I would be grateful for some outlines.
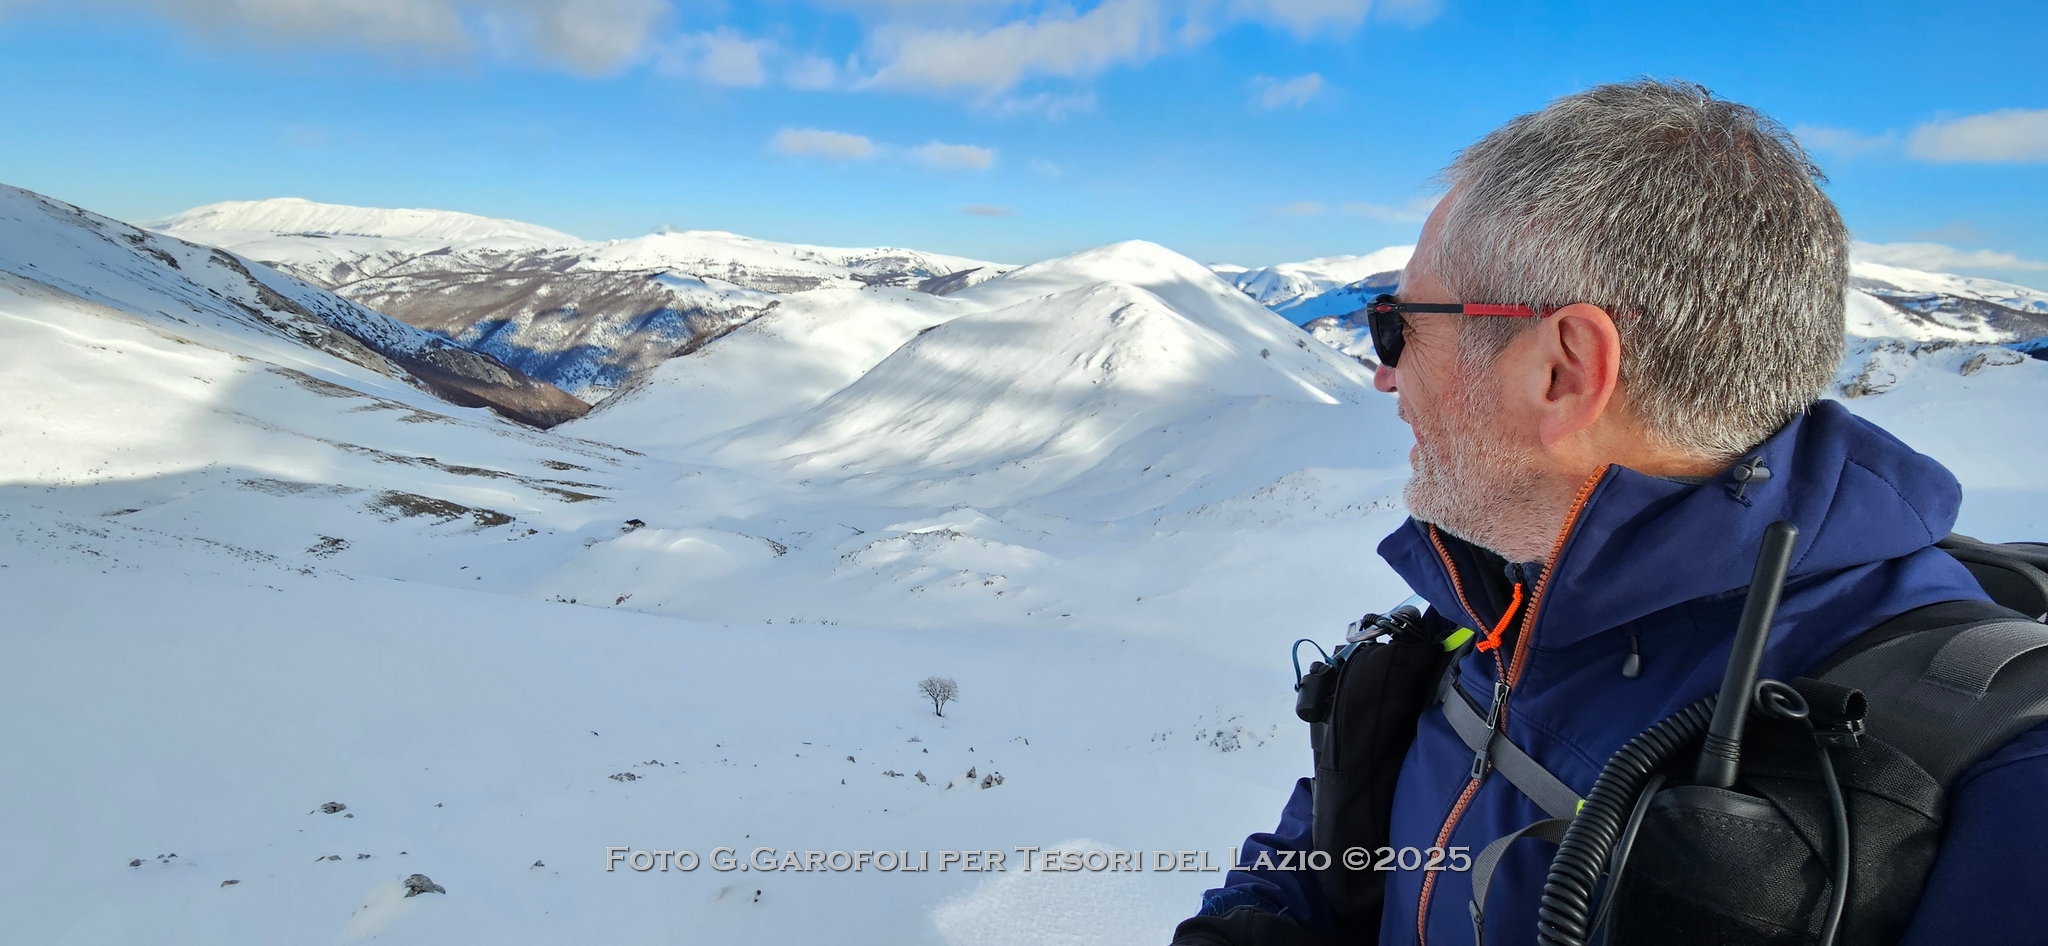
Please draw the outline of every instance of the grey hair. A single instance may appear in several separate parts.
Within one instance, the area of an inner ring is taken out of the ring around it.
[[[1653,437],[1672,447],[1707,459],[1730,460],[1762,441],[1818,399],[1833,379],[1843,348],[1849,237],[1836,209],[1820,188],[1826,179],[1784,127],[1750,107],[1717,99],[1700,85],[1644,79],[1595,87],[1513,119],[1461,153],[1443,175],[1452,199],[1427,265],[1460,301],[1553,306],[1594,303],[1615,317],[1621,340],[1620,375],[1625,401]],[[1490,363],[1529,322],[1511,318],[1474,318],[1463,327],[1467,362]]]

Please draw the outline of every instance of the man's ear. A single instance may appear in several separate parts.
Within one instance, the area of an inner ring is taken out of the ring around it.
[[[1614,320],[1603,308],[1581,302],[1563,308],[1544,319],[1545,324],[1539,332],[1539,360],[1549,373],[1540,404],[1539,436],[1544,446],[1551,446],[1593,427],[1613,404],[1619,385],[1620,340]]]

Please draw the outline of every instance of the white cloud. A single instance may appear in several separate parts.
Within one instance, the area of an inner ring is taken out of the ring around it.
[[[858,135],[814,129],[783,129],[774,136],[770,144],[774,150],[785,154],[815,156],[836,160],[864,159],[873,155],[877,149],[871,139]]]
[[[206,34],[269,45],[332,42],[422,53],[449,58],[470,58],[481,46],[513,60],[525,59],[583,74],[603,74],[640,58],[671,8],[662,0],[312,0],[92,0],[102,8],[151,10]]]
[[[758,87],[775,81],[804,90],[901,89],[980,92],[979,104],[1003,114],[1040,114],[1052,118],[1093,108],[1094,96],[1085,90],[999,99],[1023,82],[1039,79],[1086,81],[1106,71],[1200,46],[1234,24],[1260,21],[1305,39],[1347,36],[1370,17],[1419,23],[1434,15],[1442,0],[1194,0],[811,0],[815,5],[850,10],[864,34],[860,53],[835,59],[783,49],[725,27],[685,35],[673,32],[677,11],[718,11],[731,5],[675,0],[0,0],[0,8],[77,6],[157,13],[204,34],[268,45],[333,44],[375,48],[459,61],[485,55],[588,75],[608,74],[656,55],[658,70],[727,86]],[[1316,93],[1313,87],[1271,91],[1282,104],[1299,104]]]
[[[727,86],[758,87],[765,81],[766,73],[762,63],[762,54],[767,44],[746,39],[726,29],[721,29],[704,38],[705,49],[701,65],[701,74],[714,83]]]
[[[717,85],[733,87],[759,87],[767,80],[767,70],[763,61],[765,55],[773,52],[773,44],[764,40],[753,40],[722,26],[715,31],[682,36],[672,46],[659,65],[664,73],[699,78]]]
[[[863,135],[810,128],[784,128],[770,140],[770,149],[783,154],[819,157],[837,161],[865,159],[879,156],[912,161],[936,170],[983,170],[993,166],[997,157],[996,150],[977,146],[934,141],[912,148],[904,148],[876,142]]]
[[[832,89],[839,84],[838,69],[831,60],[813,56],[803,56],[794,61],[785,71],[784,80],[791,88],[816,91]]]
[[[2048,110],[2007,109],[1951,120],[1929,122],[1916,128],[1908,139],[1907,151],[1912,158],[1936,162],[2025,162],[2048,161]]]
[[[1315,201],[1298,201],[1283,206],[1279,212],[1284,215],[1291,216],[1311,216],[1323,214],[1326,209],[1324,205]]]
[[[930,167],[944,170],[985,169],[993,165],[997,154],[994,150],[970,145],[950,144],[934,141],[911,150],[911,156]]]
[[[1016,209],[1007,206],[984,204],[972,204],[961,207],[962,212],[969,215],[992,217],[1016,215]]]
[[[1367,202],[1354,201],[1345,203],[1339,208],[1342,213],[1390,223],[1420,223],[1425,221],[1441,199],[1441,193],[1417,198],[1399,207]]]
[[[531,0],[507,5],[527,8],[523,17],[514,9],[514,22],[526,27],[531,44],[549,61],[566,65],[573,71],[588,74],[605,73],[638,58],[662,20],[670,13],[670,7],[662,0]]]
[[[1417,25],[1428,20],[1441,8],[1441,0],[1382,0],[1377,8],[1371,0],[1103,0],[1083,10],[1057,1],[1031,12],[1000,19],[1021,5],[997,0],[835,0],[839,4],[865,10],[876,23],[868,40],[868,59],[881,65],[866,80],[871,86],[939,90],[969,89],[991,96],[1035,78],[1085,80],[1115,67],[1139,64],[1162,55],[1198,46],[1232,25],[1253,20],[1285,29],[1301,39],[1343,37],[1357,30],[1376,9],[1379,17]],[[1319,76],[1310,87],[1296,87],[1282,103],[1306,101],[1320,82]]]
[[[376,46],[417,46],[431,49],[466,51],[472,41],[461,21],[456,4],[439,0],[369,0],[359,3],[325,3],[318,0],[230,0],[216,3],[205,0],[140,0],[136,2],[110,2],[104,6],[147,8],[208,32],[241,34],[247,38],[269,42],[329,37]]]
[[[1273,109],[1286,105],[1291,105],[1298,109],[1306,105],[1322,88],[1323,78],[1317,73],[1311,73],[1283,81],[1263,76],[1257,77],[1253,84],[1261,90],[1254,100],[1264,108]]]
[[[1409,26],[1421,26],[1431,21],[1442,10],[1443,4],[1442,0],[1381,0],[1376,9],[1375,18],[1394,21]]]
[[[1005,90],[1030,77],[1086,78],[1118,65],[1146,61],[1173,45],[1172,18],[1160,0],[1105,0],[1083,14],[1063,6],[987,29],[956,28],[877,31],[875,41],[887,62],[870,80],[877,86],[938,89],[975,88],[991,93]]]
[[[1033,173],[1049,179],[1057,179],[1063,176],[1065,170],[1056,163],[1044,159],[1034,158],[1029,161],[1029,166]]]
[[[1244,17],[1276,23],[1287,28],[1298,37],[1306,39],[1326,31],[1344,33],[1354,30],[1363,23],[1372,5],[1371,0],[1236,0],[1233,9]]]
[[[1851,130],[1817,126],[1799,125],[1792,130],[1794,136],[1807,150],[1828,152],[1844,158],[1850,158],[1889,147],[1897,141],[1897,135],[1890,131],[1877,135],[1867,135]]]
[[[2026,260],[2007,253],[1988,250],[1961,250],[1944,244],[1907,242],[1876,244],[1857,241],[1852,248],[1853,257],[1864,261],[1921,270],[1938,272],[1959,269],[1981,269],[2029,271],[2048,271],[2048,263]]]
[[[1051,120],[1059,120],[1072,113],[1093,111],[1097,103],[1097,97],[1093,91],[1084,91],[1063,95],[1043,92],[1028,96],[1003,96],[987,104],[987,111],[1001,117],[1010,117],[1023,114],[1035,114]]]

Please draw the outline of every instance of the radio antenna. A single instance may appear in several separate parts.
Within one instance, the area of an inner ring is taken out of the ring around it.
[[[1694,784],[1729,789],[1736,781],[1742,734],[1768,636],[1781,596],[1798,530],[1791,522],[1777,521],[1766,528],[1714,711],[1699,757]]]

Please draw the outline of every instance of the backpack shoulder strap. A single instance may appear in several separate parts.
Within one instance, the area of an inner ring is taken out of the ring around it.
[[[1970,766],[2013,738],[2048,720],[2048,626],[2022,613],[1985,602],[1959,601],[1928,606],[1905,613],[1861,636],[1815,674],[1820,680],[1861,691],[1868,702],[1865,732],[1913,759],[1946,789]]]
[[[1959,534],[1952,534],[1936,545],[1966,567],[1994,601],[2035,620],[2048,619],[2048,545],[2037,543],[1989,543]]]

